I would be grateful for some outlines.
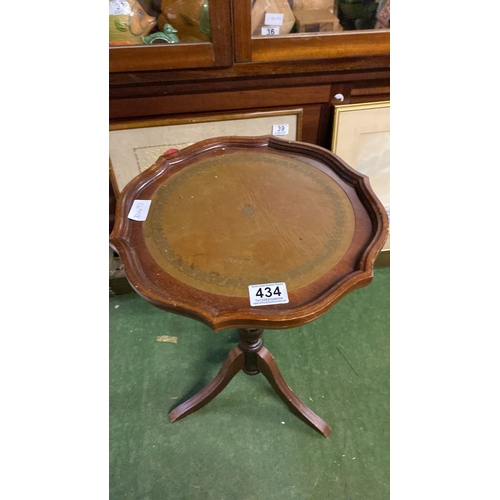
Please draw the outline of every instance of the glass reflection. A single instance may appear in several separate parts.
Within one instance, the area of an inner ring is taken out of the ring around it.
[[[209,16],[209,0],[109,0],[109,42],[111,46],[150,44],[191,43],[209,42],[211,40]]]
[[[352,30],[385,29],[390,29],[390,0],[251,0],[251,29],[252,37],[257,37],[303,33],[314,33],[337,32]]]

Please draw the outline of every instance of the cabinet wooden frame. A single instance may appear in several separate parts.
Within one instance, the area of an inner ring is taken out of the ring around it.
[[[230,0],[210,0],[210,14],[211,42],[201,43],[168,44],[156,45],[114,46],[109,48],[109,72],[114,73],[136,71],[149,71],[179,69],[219,67],[230,66],[233,61],[230,8],[229,4]]]
[[[233,0],[232,4],[233,12],[235,62],[261,62],[314,59],[333,59],[390,55],[390,30],[370,30],[327,33],[308,33],[257,38],[251,38],[251,31],[250,0]]]
[[[119,195],[125,186],[134,178],[151,165],[170,147],[181,149],[185,146],[176,143],[175,138],[185,137],[186,146],[205,139],[228,135],[226,131],[231,130],[232,136],[255,136],[272,135],[272,124],[289,125],[289,135],[283,137],[290,140],[300,141],[302,136],[303,108],[298,108],[273,111],[217,114],[209,116],[178,118],[158,118],[146,120],[130,120],[110,124],[110,151],[109,166],[111,183],[115,194]],[[164,133],[168,133],[169,128],[172,132],[170,138],[174,143],[163,144]],[[141,151],[146,154],[147,161],[140,157]],[[132,133],[120,134],[123,130]],[[148,136],[148,128],[151,132]],[[158,141],[159,136],[162,140]]]

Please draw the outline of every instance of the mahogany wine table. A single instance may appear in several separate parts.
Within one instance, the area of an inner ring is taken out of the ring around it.
[[[374,261],[388,236],[388,220],[385,210],[371,188],[367,177],[354,170],[326,149],[308,144],[265,136],[261,137],[224,137],[205,140],[171,155],[160,157],[155,164],[132,180],[121,193],[118,200],[115,226],[110,237],[110,244],[120,255],[127,278],[138,294],[157,307],[201,321],[215,330],[238,328],[241,341],[229,353],[217,376],[200,392],[173,410],[169,416],[172,423],[207,405],[241,369],[250,376],[262,372],[275,391],[294,414],[326,437],[331,433],[330,427],[294,394],[281,376],[274,358],[263,345],[263,329],[284,329],[302,325],[320,316],[346,294],[372,282]],[[144,221],[132,219],[140,212],[147,215]],[[149,212],[144,209],[144,201],[150,201]]]

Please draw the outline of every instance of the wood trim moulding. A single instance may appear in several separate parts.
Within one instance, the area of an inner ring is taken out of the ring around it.
[[[385,86],[373,86],[360,88],[356,88],[356,87],[352,89],[352,96],[354,97],[367,96],[385,94],[390,94],[390,86],[389,85]]]
[[[211,84],[215,81],[252,79],[271,78],[301,77],[313,78],[323,75],[341,81],[363,81],[367,79],[388,78],[390,70],[390,57],[386,55],[354,58],[301,60],[299,65],[294,61],[265,62],[247,63],[243,64],[238,63],[226,68],[182,69],[175,71],[149,71],[121,73],[110,73],[109,80],[111,89],[117,88],[121,86],[152,85],[157,84],[195,82],[205,83],[209,80]]]
[[[251,61],[256,62],[307,59],[359,57],[363,56],[390,55],[390,35],[389,30],[375,32],[371,31],[363,32],[346,32],[315,36],[298,34],[286,37],[276,37],[271,40],[264,38],[251,39]]]
[[[228,92],[211,92],[196,94],[142,98],[121,99],[110,101],[109,119],[130,118],[160,115],[166,115],[211,112],[233,111],[245,109],[266,108],[293,106],[301,106],[309,104],[319,104],[328,102],[330,94],[330,85],[320,85],[307,87],[281,88]]]
[[[293,75],[266,77],[248,77],[244,79],[232,80],[223,79],[182,82],[164,82],[147,85],[141,85],[111,88],[109,98],[114,99],[176,95],[192,93],[203,93],[209,88],[211,92],[250,90],[291,87],[316,86],[325,84],[336,86],[352,87],[354,83],[347,81],[346,75],[330,74],[305,75]],[[386,77],[387,82],[389,77],[388,73],[364,73],[366,83],[375,82],[373,86],[378,86],[377,81],[382,77]]]
[[[167,70],[179,68],[208,67],[212,67],[215,61],[215,57],[212,45],[208,43],[197,43],[195,44],[185,44],[162,46],[149,46],[139,45],[135,46],[113,47],[109,49],[109,69],[110,73],[117,72],[126,72],[135,71],[138,67],[142,70]]]

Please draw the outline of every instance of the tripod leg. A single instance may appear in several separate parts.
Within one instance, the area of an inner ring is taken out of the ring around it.
[[[278,395],[282,400],[295,415],[314,429],[326,437],[330,436],[331,428],[325,422],[302,402],[291,390],[284,380],[273,357],[264,346],[257,353],[257,366],[259,371],[264,375]]]
[[[169,418],[172,423],[185,417],[201,408],[207,404],[219,394],[228,384],[235,375],[243,368],[245,360],[244,352],[237,346],[231,350],[219,372],[213,380],[197,394],[177,407],[169,414]]]

